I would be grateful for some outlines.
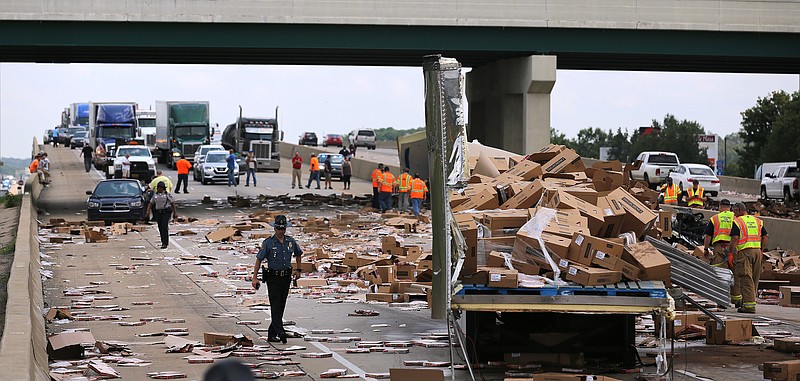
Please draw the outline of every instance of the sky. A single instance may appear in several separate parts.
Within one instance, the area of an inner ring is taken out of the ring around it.
[[[71,103],[90,101],[136,101],[141,109],[154,108],[156,100],[208,100],[211,106],[211,121],[222,127],[235,122],[241,105],[245,117],[272,117],[279,105],[279,125],[285,132],[285,141],[295,142],[303,131],[314,131],[320,136],[326,133],[346,133],[358,127],[408,129],[424,126],[424,97],[422,69],[403,67],[264,66],[260,65],[161,65],[0,63],[0,157],[29,158],[33,135],[40,139],[45,131],[59,123],[61,111]],[[580,129],[590,127],[615,130],[619,127],[632,130],[670,113],[678,118],[698,121],[708,132],[723,135],[738,131],[742,112],[755,105],[756,100],[778,90],[793,92],[798,90],[800,75],[784,75],[583,71],[559,70],[551,101],[551,126],[573,138]]]

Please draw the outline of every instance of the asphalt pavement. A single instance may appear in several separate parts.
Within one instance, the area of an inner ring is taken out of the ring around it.
[[[150,225],[146,231],[114,236],[104,243],[86,243],[78,236],[72,244],[43,244],[42,249],[54,277],[43,282],[46,307],[69,306],[82,297],[65,295],[65,290],[79,288],[104,292],[99,295],[108,299],[94,301],[91,308],[75,310],[91,316],[102,316],[103,320],[75,321],[64,324],[47,323],[48,335],[70,329],[89,329],[97,340],[125,342],[129,345],[135,357],[153,363],[143,367],[114,367],[126,379],[147,379],[146,372],[175,371],[186,373],[189,379],[199,380],[210,364],[188,364],[185,353],[167,353],[162,337],[140,337],[136,335],[161,332],[168,328],[185,328],[189,334],[183,338],[202,342],[204,332],[241,333],[254,340],[256,345],[270,345],[277,349],[297,345],[306,347],[290,357],[297,365],[264,365],[258,368],[270,371],[301,370],[308,375],[297,379],[318,379],[321,373],[331,368],[347,369],[349,374],[369,372],[383,373],[394,367],[403,367],[403,360],[451,361],[448,348],[411,347],[408,354],[396,353],[348,354],[345,349],[354,347],[355,343],[306,342],[301,339],[290,339],[288,345],[267,343],[264,336],[270,320],[268,311],[251,309],[239,304],[245,296],[266,298],[265,286],[255,294],[246,293],[251,289],[248,281],[226,277],[231,268],[253,268],[256,246],[244,251],[231,250],[224,244],[208,244],[202,235],[216,228],[219,221],[234,223],[246,214],[261,208],[235,208],[219,203],[214,207],[198,203],[202,197],[223,198],[232,194],[244,195],[305,193],[309,190],[291,189],[288,163],[283,163],[281,173],[259,173],[259,187],[190,184],[190,193],[177,195],[180,203],[178,214],[197,217],[200,221],[190,224],[171,224],[170,231],[195,230],[199,235],[171,237],[169,249],[161,250],[156,225]],[[430,310],[410,308],[403,310],[383,304],[365,304],[363,293],[345,298],[341,294],[335,304],[300,289],[293,289],[284,319],[295,321],[297,331],[330,330],[338,333],[329,336],[356,336],[363,340],[411,340],[427,333],[440,333],[446,330],[445,323],[429,319]],[[45,223],[51,218],[85,219],[85,190],[90,190],[103,176],[97,171],[84,172],[75,150],[48,147],[54,173],[52,184],[42,192],[40,220]],[[141,326],[120,326],[119,321],[134,322],[152,317],[183,319],[183,323],[148,322]],[[292,213],[310,216],[339,212],[343,209],[323,206],[315,209],[294,209]],[[349,317],[348,313],[364,308],[379,311],[378,317]],[[371,193],[371,184],[356,179],[352,193]],[[302,353],[332,352],[331,358],[301,358]],[[341,183],[335,183],[335,190],[312,190],[323,195],[341,191]],[[258,321],[259,325],[240,325],[239,321]],[[217,259],[197,260],[199,254]],[[251,233],[271,233],[271,228]],[[261,362],[255,359],[239,358],[247,362]],[[123,311],[108,310],[117,307],[128,308]],[[172,179],[174,171],[165,171]]]
[[[310,190],[291,189],[289,165],[285,160],[280,173],[259,173],[259,187],[190,184],[190,193],[177,195],[180,203],[179,214],[199,218],[196,223],[171,225],[171,231],[195,230],[199,235],[171,236],[169,249],[160,250],[157,228],[153,224],[145,231],[116,236],[103,243],[84,243],[81,236],[67,244],[43,244],[45,268],[53,271],[54,277],[43,282],[46,307],[69,306],[82,297],[65,295],[64,290],[82,287],[88,290],[102,290],[106,300],[95,300],[91,308],[76,311],[109,319],[116,315],[123,321],[132,322],[153,317],[184,319],[185,323],[148,322],[141,326],[121,326],[117,320],[74,321],[65,324],[47,323],[48,334],[70,329],[89,329],[97,340],[126,342],[136,357],[153,363],[143,367],[114,367],[127,379],[146,379],[146,373],[157,371],[178,371],[186,373],[190,379],[200,379],[210,364],[189,364],[182,353],[166,353],[162,337],[140,337],[136,335],[161,332],[168,328],[184,328],[189,332],[185,339],[202,341],[204,332],[243,333],[260,345],[271,345],[278,349],[297,344],[306,348],[291,357],[298,365],[263,365],[260,369],[273,371],[302,370],[308,375],[299,379],[318,379],[320,373],[332,368],[348,369],[348,373],[387,372],[389,368],[403,366],[403,360],[451,361],[447,348],[411,347],[408,354],[386,353],[353,354],[345,352],[353,343],[320,343],[291,339],[288,345],[268,343],[260,338],[269,324],[269,312],[244,307],[240,302],[245,297],[267,297],[263,288],[256,294],[248,294],[249,282],[224,276],[232,269],[253,266],[255,246],[242,250],[231,250],[225,245],[207,243],[202,234],[215,228],[218,222],[234,222],[261,207],[235,208],[221,203],[211,206],[199,202],[206,195],[219,199],[235,194],[254,196],[261,194],[303,194]],[[446,331],[445,323],[429,319],[430,310],[401,309],[379,304],[363,304],[363,294],[327,299],[295,289],[291,294],[285,318],[294,321],[300,331],[321,330],[337,332],[334,336],[357,336],[363,340],[410,340],[424,334]],[[41,221],[45,223],[50,219],[85,220],[85,194],[104,176],[93,170],[85,174],[77,150],[47,147],[52,163],[52,184],[43,191],[38,206]],[[756,366],[762,361],[794,358],[759,346],[708,346],[696,343],[676,343],[680,356],[679,373],[689,372],[710,379],[757,379],[761,375]],[[725,312],[723,316],[752,318],[760,324],[758,328],[762,335],[782,331],[800,334],[800,315],[792,308],[759,304],[756,316]],[[290,212],[307,217],[344,211],[341,207],[321,206],[312,208],[297,207]],[[376,317],[348,317],[348,313],[361,308],[374,309],[381,314]],[[371,185],[366,181],[354,180],[352,194],[371,193]],[[305,352],[333,352],[331,358],[300,358]],[[341,193],[341,183],[336,182],[333,190],[311,190],[320,194]],[[257,325],[240,325],[237,321],[260,321]],[[636,375],[616,375],[619,379],[632,380]],[[502,379],[502,372],[493,378],[484,370],[487,379]],[[459,371],[456,379],[467,379],[466,373]],[[129,308],[123,311],[109,311],[114,306]],[[270,233],[269,228],[252,233]],[[198,260],[200,254],[212,259]],[[174,170],[165,172],[174,179]],[[651,372],[653,367],[645,367],[644,372]],[[304,181],[308,171],[304,166]]]

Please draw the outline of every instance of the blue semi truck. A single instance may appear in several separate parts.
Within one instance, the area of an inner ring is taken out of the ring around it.
[[[115,147],[120,144],[129,144],[133,142],[140,143],[136,138],[138,125],[136,117],[137,102],[90,102],[89,107],[89,136],[87,140],[95,152],[94,167],[105,172],[109,159],[112,155]]]

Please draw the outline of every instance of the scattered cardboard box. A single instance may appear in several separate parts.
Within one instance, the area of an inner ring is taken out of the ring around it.
[[[97,341],[90,332],[77,331],[52,335],[48,337],[47,351],[48,355],[51,360],[75,360],[84,358],[84,349],[83,344],[93,344]]]
[[[789,353],[800,353],[800,337],[786,337],[782,338],[774,338],[774,349],[780,352]]]
[[[440,369],[424,369],[402,368],[390,368],[390,381],[444,381],[445,379],[444,372]]]
[[[238,232],[236,228],[230,227],[224,227],[210,232],[205,235],[206,240],[210,243],[223,242],[229,241],[235,237]]]
[[[86,243],[100,243],[108,241],[108,236],[106,233],[105,229],[98,227],[92,227],[84,230],[84,235]]]
[[[800,374],[800,360],[786,360],[788,361],[768,362],[763,363],[763,378],[774,381],[794,381],[798,379]]]
[[[779,286],[779,294],[780,300],[778,305],[788,307],[793,307],[800,306],[800,286]]]
[[[409,300],[409,294],[391,293],[367,293],[366,296],[366,301],[376,301],[389,303],[408,302]]]
[[[566,280],[574,282],[584,286],[595,286],[619,283],[623,274],[619,271],[588,267],[574,264],[569,267],[566,273]]]
[[[670,277],[670,270],[671,264],[669,260],[647,241],[633,244],[626,247],[622,257],[623,260],[637,266],[640,270],[639,278],[642,280],[656,280],[663,281],[668,288],[671,284]]]
[[[752,321],[749,319],[732,318],[727,320],[720,330],[717,326],[719,324],[714,320],[710,320],[705,322],[706,334],[706,344],[713,345],[717,345],[728,344],[734,342],[738,342],[749,341],[752,336]]]

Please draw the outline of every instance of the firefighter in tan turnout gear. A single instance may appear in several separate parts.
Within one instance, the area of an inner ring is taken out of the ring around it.
[[[711,266],[726,268],[735,273],[734,261],[732,253],[728,249],[731,239],[730,235],[734,220],[736,217],[731,210],[731,205],[728,199],[722,199],[719,205],[719,213],[711,217],[705,231],[704,245],[707,256],[711,255]],[[734,274],[734,282],[730,289],[731,301],[736,307],[741,307],[742,301],[742,297],[738,281]]]
[[[744,203],[736,203],[733,207],[733,211],[736,216],[731,231],[731,240],[728,248],[733,254],[735,265],[735,275],[738,281],[742,294],[742,307],[737,310],[742,313],[756,313],[756,292],[762,268],[763,249],[767,247],[768,234],[763,225],[763,221],[756,216],[748,215]]]

